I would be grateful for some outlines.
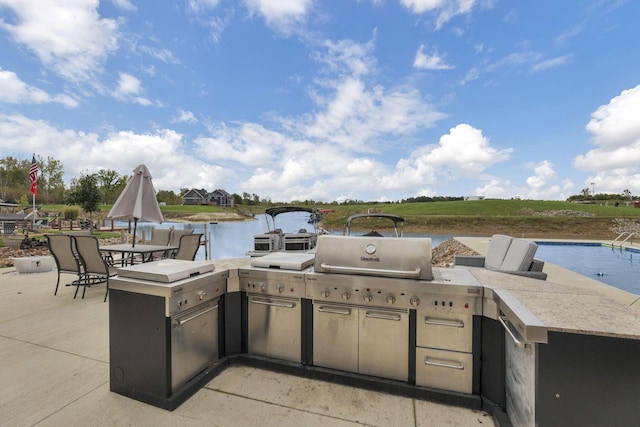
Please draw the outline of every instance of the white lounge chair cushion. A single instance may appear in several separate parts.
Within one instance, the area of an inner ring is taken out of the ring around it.
[[[509,236],[496,234],[492,236],[485,260],[484,268],[491,270],[500,270],[506,255],[512,242],[513,238]]]
[[[534,242],[522,239],[512,239],[510,246],[500,268],[503,271],[527,271],[533,261],[537,248],[537,244]]]

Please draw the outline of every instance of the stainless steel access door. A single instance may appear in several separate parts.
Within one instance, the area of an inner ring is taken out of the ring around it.
[[[359,315],[359,373],[379,377],[404,381],[408,381],[409,349],[409,315],[408,310],[371,309],[361,308]]]
[[[313,365],[357,373],[358,369],[358,307],[336,304],[315,303],[313,317]]]
[[[273,297],[252,294],[248,294],[248,349],[249,353],[297,362],[301,362],[301,308],[300,299]]]
[[[191,378],[213,363],[218,360],[219,347],[218,342],[218,308],[219,298],[206,303],[202,304],[171,319],[171,377],[172,391],[174,392],[183,385]]]

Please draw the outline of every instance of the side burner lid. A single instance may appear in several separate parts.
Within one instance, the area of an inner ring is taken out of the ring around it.
[[[216,268],[212,262],[202,261],[191,261],[171,259],[167,259],[158,261],[143,263],[127,267],[118,268],[118,276],[165,283],[169,283],[206,273],[213,271]]]
[[[256,257],[251,259],[251,266],[256,267],[282,269],[300,271],[305,269],[313,264],[315,253],[298,253],[278,252],[274,252],[261,257]]]

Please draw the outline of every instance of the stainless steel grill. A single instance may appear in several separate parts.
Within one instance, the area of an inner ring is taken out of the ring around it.
[[[482,287],[466,269],[432,269],[431,264],[431,239],[360,236],[356,237],[321,236],[317,244],[314,271],[305,273],[306,295],[313,303],[313,363],[319,366],[404,381],[408,381],[410,352],[415,352],[415,379],[417,385],[468,393],[472,392],[473,365],[472,349],[473,315],[482,314]],[[416,312],[416,337],[410,337],[409,321],[411,310]]]

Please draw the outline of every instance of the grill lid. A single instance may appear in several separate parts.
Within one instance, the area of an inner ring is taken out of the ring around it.
[[[319,237],[316,249],[314,269],[317,272],[376,276],[424,280],[432,280],[431,253],[431,238],[405,238],[358,236],[329,236],[325,235]]]
[[[171,259],[167,259],[158,261],[143,263],[128,267],[118,268],[118,276],[123,277],[134,278],[144,280],[166,283],[170,283],[209,272],[213,271],[215,267],[213,263],[204,261],[191,261]]]

